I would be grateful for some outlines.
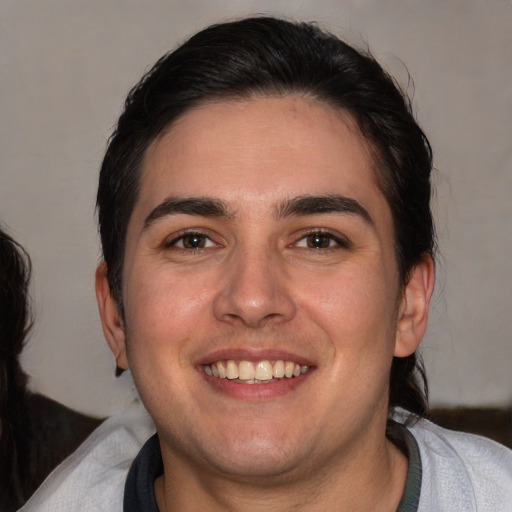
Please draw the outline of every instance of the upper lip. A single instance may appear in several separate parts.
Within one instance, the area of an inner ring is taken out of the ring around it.
[[[311,358],[306,357],[293,352],[280,349],[250,348],[237,348],[232,347],[228,348],[222,348],[214,350],[194,361],[196,365],[204,365],[214,363],[218,361],[229,360],[234,360],[256,362],[267,360],[272,361],[280,360],[287,361],[291,361],[300,365],[315,366]]]

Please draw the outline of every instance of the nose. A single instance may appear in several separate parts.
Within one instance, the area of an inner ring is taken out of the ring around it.
[[[242,324],[251,328],[257,328],[272,323],[279,323],[288,321],[295,315],[296,306],[287,286],[287,280],[286,271],[283,264],[277,256],[273,258],[269,251],[244,250],[240,249],[227,264],[223,275],[222,284],[214,300],[214,315],[218,320],[234,324]]]

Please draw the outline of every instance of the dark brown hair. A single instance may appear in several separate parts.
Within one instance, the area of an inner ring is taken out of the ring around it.
[[[0,229],[0,461],[0,510],[13,510],[24,503],[29,483],[23,476],[30,474],[20,461],[25,459],[19,451],[24,449],[24,443],[18,439],[19,433],[17,427],[24,422],[24,409],[27,378],[20,365],[19,358],[32,323],[28,297],[28,287],[30,278],[31,264],[29,256],[20,245]]]

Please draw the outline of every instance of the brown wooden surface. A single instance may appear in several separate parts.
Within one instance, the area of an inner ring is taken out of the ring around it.
[[[512,448],[512,408],[459,408],[433,408],[430,415],[433,422],[446,428],[481,435],[492,439],[500,443]]]

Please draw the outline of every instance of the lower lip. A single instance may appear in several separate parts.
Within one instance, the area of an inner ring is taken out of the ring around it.
[[[246,384],[225,379],[209,376],[202,371],[203,378],[214,390],[232,398],[247,400],[269,400],[286,395],[294,391],[309,377],[314,370],[310,368],[306,373],[294,378],[286,378],[263,384]]]

